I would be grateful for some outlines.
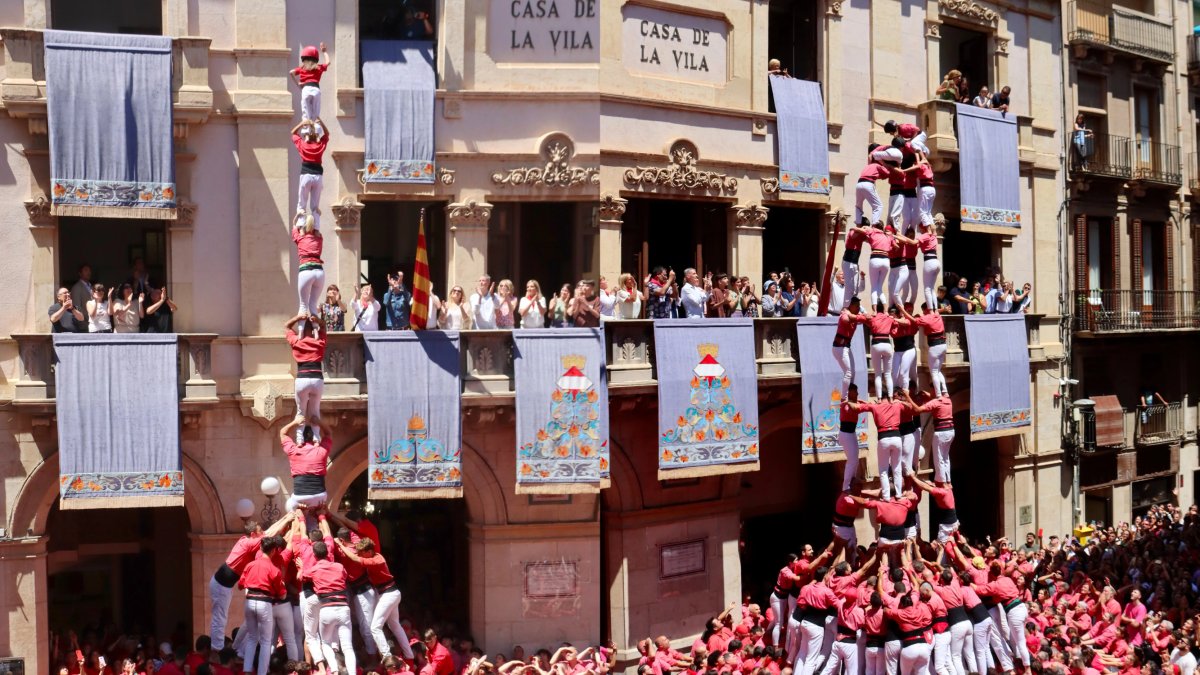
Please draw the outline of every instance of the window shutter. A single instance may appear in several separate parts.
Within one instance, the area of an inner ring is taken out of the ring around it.
[[[1143,282],[1142,277],[1143,271],[1142,248],[1142,222],[1140,218],[1136,218],[1131,221],[1130,229],[1131,263],[1132,284],[1131,287],[1135,292],[1141,292],[1143,289]],[[1141,302],[1140,298],[1133,303],[1135,305]]]
[[[1075,251],[1075,276],[1076,290],[1081,293],[1088,291],[1088,246],[1087,235],[1088,231],[1086,214],[1081,213],[1076,216],[1074,225],[1075,229],[1074,235]]]
[[[1163,278],[1164,282],[1162,290],[1172,291],[1176,289],[1174,269],[1173,228],[1173,223],[1168,221],[1162,224],[1163,232],[1163,254],[1162,267],[1164,274]]]
[[[1122,238],[1118,222],[1114,219],[1109,219],[1109,231],[1111,234],[1111,244],[1110,246],[1111,252],[1112,287],[1114,290],[1122,288],[1121,275],[1121,257],[1120,253]]]

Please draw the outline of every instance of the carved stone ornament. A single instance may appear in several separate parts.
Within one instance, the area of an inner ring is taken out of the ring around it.
[[[1000,17],[999,13],[980,4],[969,0],[939,0],[939,5],[943,11],[951,12],[965,18],[969,18],[986,23],[995,23]]]
[[[928,38],[940,38],[940,30],[941,22],[936,21],[925,20],[925,36]]]
[[[606,194],[601,197],[599,208],[599,219],[602,221],[621,221],[626,210],[627,204],[627,200],[611,194]]]
[[[189,201],[180,200],[177,204],[177,216],[175,221],[175,225],[181,227],[193,227],[195,223],[195,217],[198,205]]]
[[[650,167],[639,167],[626,170],[624,174],[625,183],[650,187],[663,187],[676,190],[687,191],[735,192],[737,188],[737,180],[724,174],[696,169],[696,165],[699,155],[695,145],[685,140],[678,140],[671,146],[669,154],[670,164],[668,168]]]
[[[771,195],[776,194],[780,191],[779,184],[779,178],[774,176],[772,177],[765,177],[760,179],[760,183],[761,191],[766,195]]]
[[[570,167],[570,161],[574,155],[574,146],[569,137],[559,132],[546,137],[542,144],[540,152],[545,164],[539,166],[519,167],[495,172],[491,175],[492,182],[498,185],[520,186],[525,185],[544,187],[570,188],[586,184],[598,185],[600,180],[598,167]]]
[[[450,226],[472,225],[479,226],[485,226],[490,218],[493,206],[489,203],[471,200],[460,203],[451,203],[446,207]]]
[[[751,203],[744,206],[736,206],[732,207],[735,213],[736,225],[740,228],[761,228],[768,216],[769,209],[761,206],[756,203]]]
[[[335,222],[338,227],[347,228],[357,228],[360,224],[361,214],[364,204],[357,202],[353,196],[347,196],[341,200],[341,202],[332,206]]]
[[[1000,54],[1008,54],[1009,40],[1002,38],[996,38],[995,45],[996,43],[996,52]]]
[[[452,185],[455,181],[455,170],[439,167],[438,170],[438,180],[445,185]]]
[[[52,225],[54,221],[51,212],[51,203],[44,195],[40,195],[32,199],[24,202],[31,225],[36,226],[47,226]]]
[[[842,12],[842,0],[831,0],[827,5],[826,14],[829,16],[841,16]]]

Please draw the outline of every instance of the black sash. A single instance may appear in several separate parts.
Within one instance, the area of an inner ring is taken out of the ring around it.
[[[916,348],[915,347],[915,336],[911,335],[904,336],[894,336],[894,348],[896,352],[899,352]]]
[[[850,516],[839,513],[835,511],[832,518],[832,524],[845,527],[852,527],[854,523],[854,519]]]
[[[897,541],[905,539],[905,527],[902,525],[889,525],[880,523],[880,538],[885,538],[890,540]]]
[[[233,588],[241,576],[224,562],[214,574],[214,579],[220,585],[226,588]]]
[[[966,609],[962,606],[958,606],[956,607],[947,608],[947,618],[950,624],[956,624],[970,620]]]
[[[975,624],[979,624],[991,618],[985,605],[981,603],[966,610],[972,623]]]
[[[308,162],[302,161],[300,171],[301,174],[319,175],[323,175],[323,167],[321,163],[317,162]]]
[[[861,249],[847,249],[844,253],[843,257],[843,261],[857,264],[858,261],[861,254]]]
[[[322,607],[328,606],[347,605],[349,600],[347,591],[343,589],[339,591],[334,591],[326,593],[317,593]]]
[[[857,421],[840,421],[840,431],[847,433],[856,433]]]
[[[325,476],[321,475],[305,474],[302,474],[293,476],[293,491],[296,496],[305,496],[316,495],[326,492],[325,481]]]
[[[958,519],[954,508],[947,509],[939,509],[938,520],[938,525],[951,525],[957,523]]]
[[[312,361],[308,362],[298,362],[297,367],[297,378],[310,378],[323,379],[322,366],[321,361]]]

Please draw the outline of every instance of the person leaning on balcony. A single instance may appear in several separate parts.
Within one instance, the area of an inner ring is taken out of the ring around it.
[[[83,311],[75,305],[68,288],[63,287],[58,289],[56,296],[56,302],[50,306],[48,312],[53,333],[87,332],[88,323]]]
[[[1011,88],[1008,86],[1004,86],[999,92],[993,95],[991,108],[1006,112],[1009,110]]]
[[[496,309],[498,302],[495,293],[495,284],[491,279],[490,275],[484,274],[479,279],[477,283],[477,291],[470,296],[469,300],[472,313],[472,322],[477,329],[491,330],[496,328]]]
[[[1164,399],[1159,392],[1148,388],[1143,388],[1138,404],[1140,420],[1142,424],[1147,424],[1150,420],[1150,407],[1158,405],[1167,406],[1169,405],[1168,401]]]
[[[520,299],[517,311],[520,318],[520,327],[525,328],[544,328],[546,324],[547,305],[545,298],[542,294],[540,285],[537,280],[531,279],[526,284],[525,295]]]
[[[958,85],[962,78],[962,73],[956,69],[952,69],[947,73],[938,87],[936,93],[937,98],[942,100],[955,101],[958,97]]]
[[[142,321],[142,332],[151,333],[173,333],[173,314],[178,308],[170,298],[166,287],[156,287],[152,285],[150,295],[150,303],[145,310],[145,315]]]
[[[980,88],[978,95],[974,98],[972,102],[976,107],[985,108],[991,108],[991,96],[989,88],[985,85]]]
[[[395,275],[389,273],[387,277],[390,289],[384,293],[383,306],[385,313],[385,322],[388,330],[406,330],[410,328],[410,317],[412,294],[403,284],[404,277],[403,272],[397,271]]]
[[[783,309],[780,303],[779,290],[778,283],[773,280],[767,280],[764,286],[764,291],[761,301],[761,313],[764,318],[780,317],[783,316]]]
[[[1091,144],[1088,140],[1094,138],[1092,130],[1088,129],[1084,115],[1078,112],[1074,122],[1073,145],[1080,158],[1086,161],[1091,154]]]
[[[642,292],[637,288],[634,276],[629,273],[622,273],[618,278],[618,289],[615,294],[616,300],[614,311],[614,317],[618,319],[636,319],[640,317],[642,304],[644,299]]]
[[[144,315],[143,303],[145,294],[138,294],[135,298],[133,286],[127,282],[121,285],[113,304],[112,318],[114,333],[136,333],[140,331],[140,322]]]

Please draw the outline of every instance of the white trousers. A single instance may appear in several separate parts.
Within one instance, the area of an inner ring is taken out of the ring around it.
[[[814,675],[823,657],[822,647],[825,637],[825,629],[824,624],[815,624],[810,621],[801,621],[800,626],[800,633],[798,641],[797,662],[801,664],[796,669],[797,675]]]
[[[891,292],[891,299],[894,304],[901,304],[906,300],[905,295],[905,288],[907,284],[909,270],[903,263],[898,266],[890,267],[888,278],[888,286]]]
[[[302,657],[300,646],[302,639],[298,639],[295,627],[294,606],[287,602],[272,605],[272,612],[274,620],[275,633],[279,635],[283,641],[286,651],[289,660],[296,660]],[[275,644],[273,634],[271,644]]]
[[[859,445],[856,433],[840,431],[838,437],[842,448],[846,456],[846,463],[844,471],[842,490],[848,490],[852,480],[857,472],[859,461]]]
[[[324,655],[321,641],[320,624],[320,602],[315,592],[307,592],[302,594],[300,604],[304,635],[304,641],[311,657],[315,662],[324,659]]]
[[[319,86],[303,86],[301,89],[301,110],[302,118],[315,121],[320,116],[321,100],[321,91]]]
[[[926,132],[920,131],[909,143],[913,148],[919,151],[923,154],[927,155],[929,154],[929,150],[925,143],[927,136]]]
[[[375,610],[371,623],[371,632],[380,654],[385,657],[391,654],[384,630],[385,625],[392,632],[396,640],[397,645],[406,659],[412,661],[413,655],[408,637],[401,624],[398,609],[401,599],[401,592],[397,589],[393,589],[379,596],[375,606]]]
[[[339,645],[345,664],[345,673],[357,673],[357,663],[353,645],[353,637],[351,623],[351,610],[347,605],[321,607],[319,612],[321,643],[323,655],[329,672],[337,671],[337,656],[333,648],[335,644]]]
[[[941,266],[940,259],[933,257],[928,257],[923,259],[922,268],[922,272],[924,291],[924,301],[932,310],[936,311],[938,307],[937,298],[937,289],[938,277],[941,272]]]
[[[320,200],[323,188],[323,174],[301,173],[299,177],[298,188],[298,199],[296,209],[297,214],[302,212],[314,215],[314,226],[319,229],[319,224],[316,219],[316,212],[320,206]]]
[[[933,467],[935,474],[935,481],[942,482],[949,481],[951,476],[950,457],[950,451],[955,435],[954,428],[945,430],[935,430],[934,437]]]
[[[890,191],[888,205],[888,220],[892,222],[897,228],[901,227],[903,216],[905,197],[900,193],[901,187],[890,185]]]
[[[325,272],[322,266],[317,268],[300,270],[297,275],[297,290],[299,301],[299,314],[311,313],[316,314],[320,311],[322,293],[325,285]]]
[[[852,355],[850,346],[841,347],[835,346],[832,349],[833,358],[838,363],[842,370],[843,375],[841,391],[843,400],[847,397],[849,385],[855,380],[855,363]]]
[[[902,441],[900,437],[894,437],[879,438],[877,442],[877,459],[881,485],[881,496],[884,501],[891,499],[893,494],[892,487],[893,481],[895,486],[895,494],[899,495],[903,488],[903,476],[900,461],[902,450]]]
[[[884,642],[884,659],[886,667],[886,672],[890,675],[894,673],[899,674],[901,651],[902,644],[899,640]]]
[[[210,636],[214,650],[221,650],[225,645],[225,632],[228,614],[228,608],[231,601],[233,590],[218,583],[214,575],[209,584],[209,594],[211,602]]]
[[[948,395],[949,393],[945,378],[941,371],[945,361],[946,349],[946,343],[929,346],[927,352],[927,358],[932,382],[934,387],[935,395]]]
[[[900,462],[902,466],[907,468],[911,472],[915,471],[914,467],[916,444],[913,434],[909,433],[905,433],[900,437],[901,443],[901,449]]]
[[[773,591],[769,598],[771,608],[774,615],[773,621],[769,628],[772,644],[782,646],[780,639],[782,633],[785,638],[786,636],[787,617],[785,615],[787,603],[787,598],[777,596]]]
[[[891,372],[892,376],[893,384],[897,389],[910,389],[910,381],[916,381],[916,349],[914,348],[902,350],[894,353]]]
[[[865,662],[864,675],[887,675],[885,656],[883,647],[873,647],[865,647]]]
[[[951,666],[952,655],[950,650],[952,646],[952,636],[950,631],[947,630],[943,632],[934,634],[933,650],[933,669],[936,675],[956,675]]]
[[[931,651],[931,645],[923,641],[903,647],[900,657],[900,675],[925,675],[929,666]]]
[[[1025,668],[1029,668],[1031,658],[1025,638],[1025,621],[1028,615],[1028,607],[1023,602],[1007,611],[1007,618],[1009,642],[1012,646],[1015,660],[1019,660]]]
[[[851,299],[855,297],[863,290],[859,285],[859,265],[855,262],[850,262],[843,259],[841,262],[841,268],[843,273],[845,289],[843,295],[842,309],[849,307]]]
[[[905,303],[916,303],[919,291],[919,284],[918,273],[914,267],[909,267],[906,260],[907,277],[903,289],[903,299]]]
[[[861,205],[865,201],[869,204],[871,211],[871,217],[870,224],[878,223],[882,221],[883,213],[883,203],[877,192],[874,182],[857,182],[856,187],[855,196],[856,200],[855,209],[855,224],[861,223],[864,215]]]
[[[884,288],[890,268],[890,264],[888,258],[871,258],[869,261],[869,274],[871,286],[871,303],[872,307],[888,299]]]
[[[984,621],[974,625],[972,635],[976,666],[979,672],[983,672],[987,669],[989,645],[994,649],[1000,662],[1000,668],[1004,673],[1012,670],[1012,660],[1008,646],[1000,637],[994,623],[990,617]]]
[[[252,665],[256,647],[258,651],[258,658],[257,675],[266,675],[268,671],[274,637],[274,605],[268,601],[248,598],[245,602],[245,622],[244,627],[247,637],[243,645],[242,655],[244,672],[252,672],[248,669]]]
[[[971,621],[961,621],[951,626],[949,631],[950,639],[949,648],[950,661],[954,675],[965,675],[969,672],[976,672],[974,666],[974,653],[971,643]],[[966,658],[966,664],[963,663]]]
[[[909,197],[905,197],[903,208],[903,224],[905,232],[911,229],[915,231],[918,225],[921,221],[920,200],[919,195],[917,198]]]
[[[838,675],[844,671],[845,675],[858,675],[858,649],[857,644],[837,641],[832,646],[829,658],[820,675]]]
[[[372,627],[377,600],[377,595],[373,587],[367,587],[362,592],[351,592],[353,621],[358,627],[359,633],[363,640],[366,652],[371,656],[379,653],[378,646]]]
[[[801,634],[801,622],[795,619],[793,615],[789,611],[787,622],[787,627],[785,647],[787,654],[786,662],[789,667],[795,667],[800,650],[800,646],[803,641]],[[803,658],[800,658],[800,662],[803,663]]]
[[[936,195],[936,190],[934,186],[920,186],[918,190],[919,209],[921,222],[926,226],[930,225],[934,222],[932,210]]]
[[[302,659],[304,655],[305,638],[302,607],[300,603],[292,605],[289,603],[291,609],[292,621],[289,625],[293,633],[298,656],[297,659]]]
[[[892,364],[893,356],[893,344],[886,342],[871,343],[872,366],[874,371],[875,393],[877,397],[881,398],[885,396],[884,384],[886,384],[886,396],[890,397],[893,393]]]
[[[310,421],[320,418],[320,405],[323,393],[324,385],[323,378],[309,377],[295,379],[295,401],[298,414],[302,414]]]
[[[325,504],[328,500],[327,492],[322,492],[314,495],[293,495],[287,500],[286,507],[289,512],[295,510],[297,506],[302,504],[311,509],[315,509]]]

